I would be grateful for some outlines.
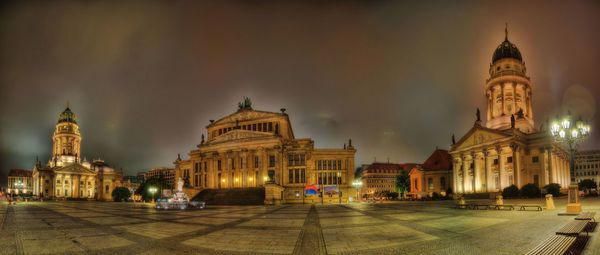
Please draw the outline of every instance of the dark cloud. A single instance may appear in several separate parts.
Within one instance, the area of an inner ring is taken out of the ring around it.
[[[596,1],[563,2],[559,1],[527,2],[516,1],[474,2],[435,1],[426,3],[387,1],[335,1],[283,2],[269,1],[197,2],[177,1],[81,2],[20,2],[3,3],[0,15],[0,171],[5,174],[9,168],[31,168],[36,154],[46,161],[51,149],[51,135],[58,116],[68,99],[79,119],[83,136],[82,151],[88,158],[100,156],[128,173],[171,164],[177,153],[186,153],[198,143],[208,121],[230,114],[244,95],[251,97],[256,109],[276,111],[283,107],[288,109],[296,136],[313,138],[318,147],[342,147],[349,137],[358,148],[357,163],[369,163],[375,158],[400,162],[422,162],[435,147],[448,148],[452,132],[460,137],[473,125],[475,108],[484,108],[484,88],[493,49],[503,40],[504,23],[509,22],[510,38],[521,50],[534,86],[534,115],[537,125],[566,108],[574,108],[599,127],[600,67],[600,4]],[[582,148],[598,148],[600,136],[597,132]]]

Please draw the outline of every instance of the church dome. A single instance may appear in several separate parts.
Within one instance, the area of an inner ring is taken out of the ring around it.
[[[71,111],[69,107],[67,105],[67,107],[59,116],[59,118],[58,123],[65,122],[77,123],[77,120],[75,114]]]
[[[520,52],[516,45],[512,43],[506,38],[505,39],[505,40],[498,46],[493,55],[492,62],[495,62],[501,59],[507,58],[511,58],[516,59],[520,61],[522,61],[522,57]]]

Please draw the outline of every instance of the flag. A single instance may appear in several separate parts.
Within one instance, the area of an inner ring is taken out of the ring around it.
[[[305,194],[308,195],[316,195],[318,194],[317,187],[316,189],[315,185],[305,185]]]

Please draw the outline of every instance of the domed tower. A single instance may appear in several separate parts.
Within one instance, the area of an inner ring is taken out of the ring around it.
[[[67,106],[65,110],[59,115],[59,119],[52,137],[53,143],[53,158],[50,166],[63,166],[69,163],[80,162],[80,151],[81,137],[77,123],[76,115],[70,110],[68,101]]]
[[[535,132],[531,103],[532,97],[532,86],[530,82],[530,78],[526,76],[526,67],[519,50],[513,43],[508,40],[508,30],[505,28],[505,39],[496,49],[493,55],[489,71],[490,77],[487,81],[486,87],[487,107],[487,118],[486,127],[494,129],[505,130],[514,127],[525,133],[531,133]],[[514,116],[514,124],[510,117]]]

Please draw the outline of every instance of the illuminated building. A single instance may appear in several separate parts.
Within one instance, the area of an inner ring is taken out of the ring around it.
[[[453,157],[453,179],[454,193],[473,193],[500,192],[505,188],[513,184],[520,188],[526,184],[533,183],[541,187],[551,183],[558,183],[563,188],[567,188],[569,183],[569,154],[563,147],[552,140],[547,130],[534,128],[532,103],[533,87],[529,78],[526,74],[526,69],[519,49],[509,40],[507,31],[505,40],[495,49],[489,69],[489,78],[484,89],[487,102],[487,118],[484,126],[478,109],[474,126],[458,141],[453,141],[449,154]]]
[[[91,162],[81,159],[80,148],[82,137],[80,133],[75,114],[72,112],[67,102],[67,108],[61,113],[52,138],[53,144],[53,153],[50,160],[44,165],[37,159],[33,171],[33,194],[40,197],[51,199],[58,198],[62,199],[67,198],[82,198],[102,200],[112,200],[112,190],[120,185],[122,174],[115,171],[101,159],[95,159]]]
[[[14,169],[10,169],[8,176],[8,184],[7,193],[10,194],[16,195],[31,194],[33,185],[32,180],[32,171],[30,170]]]
[[[575,154],[575,173],[576,183],[586,179],[590,179],[596,182],[596,184],[600,183],[600,150],[590,150],[586,151],[577,151]]]
[[[239,107],[237,111],[216,121],[212,121],[207,127],[207,139],[202,138],[196,149],[188,153],[189,159],[177,158],[175,162],[176,178],[189,179],[189,184],[198,191],[205,189],[220,189],[254,187],[265,187],[265,203],[296,203],[322,201],[318,196],[303,197],[305,185],[313,184],[324,190],[338,190],[342,193],[323,197],[324,202],[332,202],[347,201],[349,196],[353,196],[356,192],[351,185],[354,178],[354,155],[356,151],[350,141],[344,148],[334,149],[316,149],[312,140],[308,138],[295,138],[289,118],[284,109],[279,112],[252,110],[250,102],[247,98]]]

